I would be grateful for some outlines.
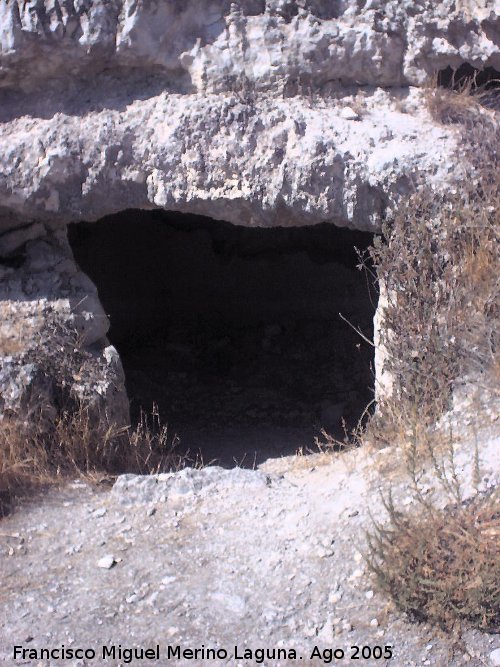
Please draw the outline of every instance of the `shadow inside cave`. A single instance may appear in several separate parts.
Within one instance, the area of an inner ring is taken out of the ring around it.
[[[155,211],[128,210],[93,223],[72,224],[68,233],[76,260],[97,286],[101,301],[112,322],[109,337],[122,356],[133,421],[139,420],[141,408],[149,413],[156,403],[161,418],[180,439],[181,448],[208,463],[230,466],[254,467],[267,459],[314,449],[314,439],[323,427],[334,436],[343,439],[343,424],[352,429],[373,397],[373,349],[351,327],[357,327],[371,340],[377,296],[370,273],[359,269],[359,255],[371,244],[372,235],[324,224],[306,227],[262,229],[242,227],[193,215]]]

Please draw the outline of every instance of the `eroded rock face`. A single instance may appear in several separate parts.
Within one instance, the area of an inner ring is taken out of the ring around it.
[[[335,80],[361,85],[382,85],[389,86],[421,84],[427,75],[449,65],[456,66],[466,61],[479,68],[489,65],[498,68],[498,18],[493,0],[446,0],[432,3],[419,0],[253,0],[214,0],[204,3],[193,0],[144,1],[128,0],[45,0],[39,1],[4,0],[0,2],[1,85],[37,89],[41,81],[59,77],[92,76],[106,68],[137,68],[165,74],[171,87],[187,92],[223,91],[245,77],[260,90],[275,91],[277,86],[311,83],[315,88]]]
[[[127,208],[161,208],[201,214],[239,224],[255,226],[300,225],[329,221],[338,225],[375,231],[420,178],[445,189],[461,175],[454,131],[432,123],[419,88],[430,74],[448,66],[500,67],[500,28],[494,0],[446,0],[442,2],[366,0],[215,0],[201,3],[196,0],[32,0],[0,0],[0,254],[3,357],[13,369],[28,347],[17,327],[39,329],[47,310],[85,330],[88,345],[103,361],[102,377],[126,395],[112,354],[105,355],[107,323],[92,283],[76,268],[65,240],[65,224],[80,220],[95,220]],[[15,351],[5,342],[17,339]]]
[[[369,108],[363,121],[342,119],[339,106],[324,105],[314,109],[299,99],[272,100],[265,98],[246,103],[231,95],[182,97],[163,94],[147,100],[134,100],[122,110],[106,108],[87,112],[84,117],[58,113],[50,118],[16,119],[2,127],[4,179],[0,183],[0,200],[10,212],[3,225],[28,218],[66,223],[80,219],[94,219],[128,208],[161,208],[201,214],[239,224],[265,226],[307,225],[327,220],[365,230],[377,230],[382,217],[402,193],[407,194],[411,186],[410,174],[426,173],[437,182],[449,179],[451,134],[421,116],[397,112],[385,92],[377,90],[365,101]]]
[[[124,377],[120,358],[105,336],[110,325],[100,303],[95,286],[78,268],[74,261],[64,230],[54,230],[38,223],[3,236],[0,242],[0,249],[4,255],[9,251],[9,261],[0,265],[0,414],[16,415],[23,419],[57,404],[56,394],[64,393],[76,403],[80,402],[96,409],[112,424],[128,424],[128,402],[124,387]]]
[[[3,175],[0,185],[1,229],[36,218],[64,222],[96,218],[129,207],[161,207],[203,214],[241,224],[273,226],[328,221],[364,229],[377,228],[384,213],[408,187],[408,178],[420,172],[440,184],[447,178],[454,142],[450,134],[432,125],[419,98],[407,86],[420,85],[434,71],[467,62],[476,67],[500,67],[498,22],[493,0],[430,3],[339,0],[249,0],[233,3],[219,0],[209,3],[165,1],[21,2],[2,0],[0,8],[1,167]]]

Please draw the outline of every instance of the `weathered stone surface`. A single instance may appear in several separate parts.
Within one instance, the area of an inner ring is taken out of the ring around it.
[[[248,226],[289,226],[331,221],[339,225],[374,231],[421,176],[437,188],[446,188],[461,175],[454,131],[434,124],[425,108],[420,86],[431,73],[449,66],[500,67],[498,14],[494,0],[395,1],[318,0],[162,1],[0,0],[0,306],[3,312],[1,339],[3,357],[21,358],[49,311],[79,327],[87,347],[103,358],[103,383],[111,372],[122,407],[124,395],[119,362],[106,346],[107,322],[93,285],[76,267],[65,241],[64,225],[72,221],[91,220],[128,208],[161,208],[201,214]]]
[[[477,67],[499,66],[498,29],[493,0],[428,3],[370,1],[362,7],[353,0],[249,0],[236,3],[218,0],[201,8],[198,2],[22,2],[1,1],[0,6],[0,84],[2,91],[0,167],[3,177],[0,183],[1,230],[35,219],[66,221],[97,218],[127,207],[159,207],[193,212],[248,225],[293,225],[327,220],[364,229],[377,228],[382,215],[409,186],[409,178],[421,172],[438,184],[444,182],[454,162],[450,157],[454,144],[450,134],[432,125],[419,100],[406,86],[422,83],[433,71],[467,62]]]
[[[227,470],[213,465],[202,470],[187,468],[176,473],[165,473],[157,475],[123,475],[118,478],[113,488],[113,495],[121,504],[143,504],[163,502],[174,502],[181,500],[183,504],[194,496],[211,492],[219,493],[223,490],[234,487],[261,490],[272,483],[273,478],[261,472],[239,468]]]
[[[76,2],[2,0],[0,7],[1,86],[37,88],[41,81],[85,75],[91,76],[104,69],[137,68],[166,75],[168,86],[187,92],[227,91],[243,78],[261,90],[275,90],[276,86],[312,84],[316,87],[338,80],[359,85],[390,85],[421,84],[425,76],[449,65],[456,66],[466,60],[476,67],[499,66],[498,41],[498,19],[494,0],[444,0],[434,3],[411,0],[371,0],[362,3],[352,0],[218,0],[200,4],[197,0],[138,2],[127,0]]]
[[[5,177],[0,182],[0,202],[10,213],[2,225],[13,226],[11,215],[20,221],[34,218],[65,223],[80,219],[94,219],[128,208],[160,208],[196,213],[240,224],[266,226],[310,224],[326,220],[363,229],[377,229],[384,211],[411,188],[409,176],[424,172],[438,184],[449,179],[453,133],[432,124],[422,111],[407,115],[394,109],[394,99],[382,91],[373,91],[366,99],[366,113],[361,121],[342,118],[340,101],[311,105],[301,98],[271,100],[264,97],[245,102],[232,95],[184,96],[161,94],[146,100],[133,100],[125,107],[87,111],[84,116],[61,112],[47,118],[18,118],[0,127],[0,162]]]
[[[124,376],[118,356],[105,337],[110,324],[98,299],[96,288],[75,264],[64,231],[48,229],[39,223],[10,234],[8,243],[10,266],[1,266],[0,297],[0,411],[25,414],[39,405],[48,406],[53,403],[55,368],[66,369],[64,381],[69,383],[68,390],[74,398],[88,400],[106,413],[110,423],[123,425],[128,423],[128,402],[124,387]],[[92,373],[84,374],[78,364],[78,355],[71,347],[72,335],[92,363]]]

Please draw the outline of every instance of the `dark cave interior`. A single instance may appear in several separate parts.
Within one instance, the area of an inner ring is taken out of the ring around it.
[[[314,450],[314,439],[323,427],[337,438],[343,438],[344,426],[354,426],[373,397],[373,348],[352,329],[357,326],[370,341],[373,337],[373,317],[378,299],[371,271],[359,268],[359,252],[365,253],[373,238],[371,234],[339,228],[331,224],[288,228],[248,228],[193,215],[160,211],[128,210],[93,223],[70,224],[69,239],[78,264],[94,282],[111,323],[109,338],[120,354],[125,371],[133,421],[156,404],[162,420],[180,439],[180,446],[206,463],[250,467],[270,458]]]
[[[492,67],[486,67],[482,69],[475,68],[468,63],[464,63],[455,69],[449,66],[438,73],[438,85],[449,88],[458,88],[467,80],[471,80],[474,88],[483,88],[488,89],[500,87],[500,72]]]

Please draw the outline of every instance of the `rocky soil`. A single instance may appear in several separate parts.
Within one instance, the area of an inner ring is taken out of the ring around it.
[[[460,640],[446,637],[435,628],[411,623],[400,615],[376,589],[363,561],[364,532],[370,525],[369,511],[381,518],[380,492],[392,484],[397,502],[405,509],[414,503],[392,448],[373,453],[364,448],[345,453],[269,460],[257,470],[208,468],[150,477],[121,476],[110,491],[77,480],[60,489],[53,489],[21,504],[0,525],[1,610],[0,655],[5,665],[124,665],[128,655],[102,660],[102,646],[155,648],[159,644],[160,661],[137,658],[132,665],[167,664],[168,649],[217,648],[221,653],[213,660],[198,658],[173,660],[171,664],[258,665],[259,649],[283,649],[287,654],[263,659],[263,665],[328,665],[329,650],[338,650],[334,664],[350,664],[354,646],[391,647],[392,657],[361,660],[366,665],[457,667],[495,665],[500,647],[500,637],[466,630]],[[484,432],[479,436],[484,490],[499,483],[499,429]],[[14,660],[13,645],[28,649],[55,648],[95,649],[96,659],[43,660],[36,652]],[[463,441],[456,461],[464,480],[470,471],[470,442]]]

